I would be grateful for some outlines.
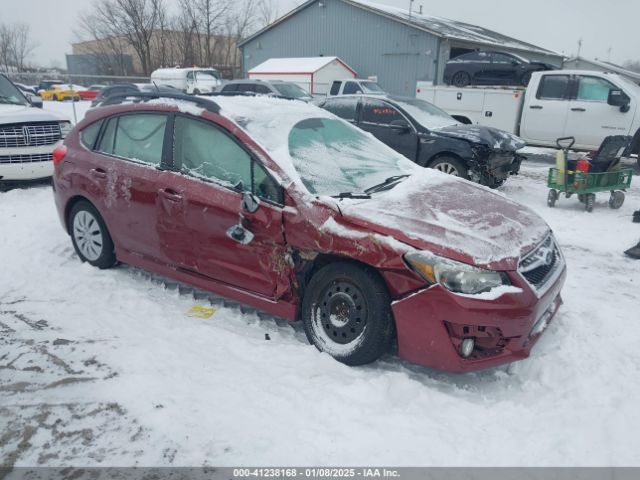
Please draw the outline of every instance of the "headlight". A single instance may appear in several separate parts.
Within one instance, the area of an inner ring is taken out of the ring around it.
[[[497,286],[509,285],[509,281],[506,275],[502,273],[482,269],[432,254],[428,252],[413,252],[404,256],[409,266],[431,284],[438,283],[453,292],[467,294],[477,294],[489,291]]]
[[[64,121],[59,124],[60,125],[61,137],[63,140],[69,134],[73,127],[71,123],[67,121]]]

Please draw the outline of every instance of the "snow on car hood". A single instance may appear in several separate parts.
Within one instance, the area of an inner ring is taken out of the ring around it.
[[[485,187],[432,170],[424,170],[423,174],[415,174],[391,190],[373,194],[372,198],[363,200],[345,200],[340,203],[343,221],[387,235],[416,248],[428,250],[456,260],[496,270],[516,270],[520,257],[540,243],[549,232],[549,228],[542,218],[531,210]]]
[[[58,121],[63,121],[68,120],[56,114],[34,107],[21,105],[10,105],[0,104],[0,123],[12,123],[35,122]]]
[[[482,144],[495,150],[506,151],[515,151],[525,147],[526,142],[519,137],[505,131],[490,127],[470,125],[455,125],[444,127],[434,130],[438,134],[446,136],[465,140],[475,144]]]

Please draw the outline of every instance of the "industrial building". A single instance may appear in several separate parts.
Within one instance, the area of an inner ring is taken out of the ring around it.
[[[533,60],[561,66],[562,55],[481,27],[447,19],[426,15],[420,6],[411,11],[363,0],[309,0],[258,32],[238,44],[242,52],[243,72],[245,76],[249,70],[271,58],[294,57],[337,56],[354,69],[359,77],[377,77],[378,83],[389,92],[414,96],[417,81],[430,81],[436,84],[441,83],[445,64],[451,57],[478,49],[512,52]]]

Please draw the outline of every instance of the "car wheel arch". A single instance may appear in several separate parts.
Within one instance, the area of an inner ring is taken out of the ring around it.
[[[64,225],[66,230],[69,235],[70,233],[70,215],[73,208],[76,204],[83,201],[89,203],[99,214],[110,232],[109,226],[106,220],[100,211],[97,207],[95,203],[85,196],[81,195],[75,195],[68,200],[64,212]]]

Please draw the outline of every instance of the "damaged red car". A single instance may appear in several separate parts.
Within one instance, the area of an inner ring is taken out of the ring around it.
[[[91,110],[54,153],[54,195],[60,218],[80,259],[102,269],[123,262],[205,289],[292,321],[301,320],[310,343],[349,366],[368,363],[391,351],[414,363],[454,372],[473,371],[526,357],[558,310],[566,271],[564,258],[547,224],[531,210],[479,185],[415,165],[368,134],[314,105],[271,98],[155,96],[142,93],[136,100]]]

